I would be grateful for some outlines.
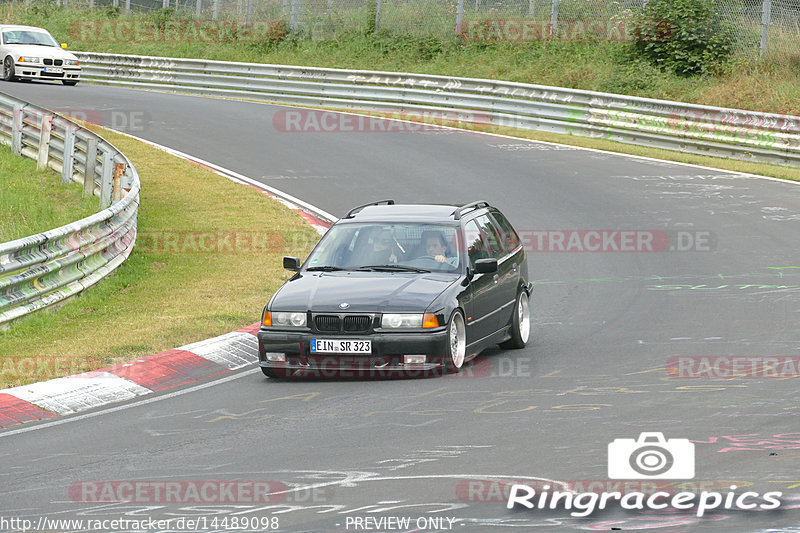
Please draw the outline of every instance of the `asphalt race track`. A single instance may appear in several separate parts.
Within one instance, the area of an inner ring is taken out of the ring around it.
[[[234,170],[340,216],[355,204],[385,198],[414,202],[466,202],[482,198],[501,207],[529,244],[531,276],[535,281],[532,341],[524,351],[492,351],[455,377],[383,381],[268,381],[255,366],[204,387],[134,401],[115,411],[73,417],[60,424],[36,423],[0,431],[0,517],[98,519],[203,518],[208,530],[230,530],[242,523],[248,531],[479,531],[657,530],[662,531],[800,531],[800,403],[797,392],[800,349],[800,187],[793,184],[680,165],[465,132],[446,131],[286,132],[272,121],[285,107],[83,85],[72,88],[36,83],[1,83],[0,90],[55,110],[103,116],[106,124]],[[695,442],[695,479],[662,483],[668,491],[711,490],[727,494],[730,484],[761,494],[782,491],[782,510],[710,510],[699,518],[693,510],[622,511],[618,506],[582,518],[567,510],[506,509],[506,494],[512,482],[589,490],[591,480],[625,491],[652,491],[660,481],[608,482],[607,445],[616,439],[635,439],[643,431]],[[102,482],[154,483],[179,480],[181,490],[211,480],[269,483],[272,500],[264,503],[242,494],[234,498],[142,497],[120,502],[111,495],[91,502]],[[644,235],[669,236],[672,250],[621,252],[604,242],[604,251],[558,251],[558,237],[588,243],[586,232],[642,231]],[[719,355],[741,362],[754,357],[779,357],[781,368],[744,377],[692,373]],[[183,531],[175,520],[170,531]]]

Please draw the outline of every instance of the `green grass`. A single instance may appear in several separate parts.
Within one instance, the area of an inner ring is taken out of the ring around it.
[[[663,72],[632,56],[628,44],[619,42],[543,41],[525,43],[501,42],[455,42],[453,38],[381,33],[375,35],[354,31],[324,34],[335,36],[321,41],[290,36],[280,42],[242,42],[232,38],[202,42],[187,42],[174,39],[138,40],[134,37],[114,40],[108,32],[80,32],[80,24],[91,21],[120,20],[157,24],[169,20],[181,20],[179,14],[160,13],[115,15],[108,9],[57,8],[53,3],[37,2],[27,9],[20,4],[6,3],[0,9],[0,19],[7,23],[25,23],[46,26],[60,41],[69,43],[71,49],[92,51],[177,57],[192,57],[220,60],[411,72],[495,79],[609,92],[727,107],[800,115],[800,54],[769,57],[760,63],[743,57],[734,61],[725,75],[683,77]],[[353,23],[334,27],[354,27]]]
[[[99,210],[98,199],[94,197],[82,199],[82,185],[75,183],[62,185],[60,175],[49,169],[42,171],[37,170],[35,160],[15,155],[8,146],[0,145],[0,242],[5,242],[47,231],[86,217]]]
[[[137,245],[130,257],[114,274],[56,310],[40,312],[14,322],[9,329],[0,332],[0,388],[56,377],[60,372],[51,370],[51,361],[58,361],[66,374],[85,371],[155,353],[231,331],[258,321],[264,304],[289,275],[282,268],[282,255],[305,256],[319,237],[301,217],[270,197],[252,188],[236,184],[206,170],[121,135],[99,132],[130,158],[140,174],[142,186]],[[230,246],[219,246],[217,251],[204,251],[193,244],[203,235],[229,235]],[[158,239],[176,236],[179,246],[171,248],[159,244]],[[266,247],[249,244],[253,232],[265,237]],[[46,371],[36,371],[43,363]],[[237,242],[235,236],[245,237]]]

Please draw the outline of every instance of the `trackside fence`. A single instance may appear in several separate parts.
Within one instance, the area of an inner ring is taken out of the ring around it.
[[[14,153],[37,160],[40,169],[50,167],[60,174],[62,183],[77,182],[83,184],[84,195],[99,195],[99,212],[86,218],[46,232],[5,243],[0,243],[0,324],[62,301],[101,280],[125,261],[133,248],[136,239],[140,184],[136,170],[127,157],[101,137],[65,118],[21,100],[0,93],[0,142],[10,146]]]
[[[800,117],[796,116],[722,108],[596,92],[493,80],[389,72],[334,69],[96,53],[78,52],[83,69],[83,78],[100,84],[247,99],[307,106],[321,106],[401,114],[405,116],[438,117],[461,123],[471,122],[479,126],[501,126],[603,139],[664,149],[787,166],[800,166]]]

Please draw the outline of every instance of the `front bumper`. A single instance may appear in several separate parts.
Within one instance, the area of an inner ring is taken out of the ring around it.
[[[19,78],[28,79],[56,80],[79,81],[81,73],[81,67],[77,66],[70,66],[52,67],[29,63],[15,63],[15,76]],[[60,68],[63,72],[45,72],[52,68]]]
[[[443,361],[447,353],[448,335],[445,327],[430,332],[388,333],[377,333],[347,336],[302,332],[292,332],[261,329],[257,334],[259,347],[259,365],[277,377],[343,378],[374,377],[414,377],[437,376],[443,373]],[[372,344],[372,354],[311,354],[309,346],[312,338],[370,340]],[[426,363],[404,363],[403,355],[426,355]],[[285,354],[285,361],[269,361],[267,353]]]

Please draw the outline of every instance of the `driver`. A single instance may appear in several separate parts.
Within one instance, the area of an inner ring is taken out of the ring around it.
[[[447,247],[445,238],[439,231],[427,231],[423,233],[422,240],[423,249],[425,250],[426,255],[431,257],[441,263],[447,263],[456,267],[458,263],[458,257],[447,257]]]

